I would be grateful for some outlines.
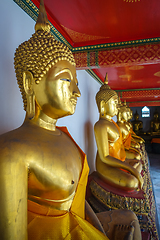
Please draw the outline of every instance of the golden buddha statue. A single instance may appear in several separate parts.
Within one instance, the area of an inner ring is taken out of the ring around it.
[[[120,130],[118,126],[112,119],[112,117],[118,114],[118,97],[116,92],[111,89],[108,85],[108,79],[107,74],[104,82],[96,96],[96,100],[100,115],[99,121],[95,124],[94,128],[97,147],[96,168],[99,175],[105,182],[118,188],[124,190],[131,190],[140,188],[141,189],[143,185],[143,181],[142,177],[140,173],[142,168],[140,161],[135,159],[127,159],[122,140],[122,135]]]
[[[108,239],[105,235],[92,226],[89,222],[85,220],[85,193],[88,176],[89,171],[85,155],[79,148],[69,134],[66,128],[62,127],[60,128],[56,127],[57,120],[62,117],[73,114],[75,111],[77,100],[80,95],[76,74],[75,61],[71,52],[65,45],[55,40],[50,32],[50,27],[44,7],[43,1],[41,1],[38,19],[35,28],[36,31],[29,40],[21,44],[16,50],[14,62],[17,79],[23,98],[26,115],[25,121],[19,128],[0,136],[0,193],[1,199],[0,240],[16,240],[67,239]]]
[[[129,110],[125,101],[122,105],[120,98],[119,99],[119,104],[117,118],[117,124],[119,127],[122,134],[122,139],[126,154],[126,158],[131,159],[136,159],[140,160],[141,156],[140,146],[132,137],[130,131],[130,129],[127,122],[128,122]]]
[[[160,125],[159,114],[157,110],[157,108],[154,113],[153,119],[151,120],[150,125],[150,130],[152,135],[155,135],[160,133]]]
[[[143,131],[143,123],[140,119],[139,121],[139,115],[137,111],[136,112],[134,115],[134,120],[132,121],[133,131],[137,134],[142,134],[143,133],[142,129]]]
[[[137,143],[142,144],[145,142],[144,139],[139,136],[137,136],[135,132],[133,130],[133,126],[131,122],[130,122],[133,117],[133,112],[130,107],[127,106],[128,112],[127,110],[128,116],[128,121],[125,122],[125,124],[128,129],[128,131],[130,131],[132,137]],[[139,116],[138,117],[139,119]]]

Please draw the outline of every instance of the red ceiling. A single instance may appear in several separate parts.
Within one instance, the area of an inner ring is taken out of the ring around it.
[[[126,96],[128,102],[132,102],[131,105],[138,106],[141,101],[143,106],[145,102],[152,101],[152,105],[160,105],[160,95],[158,91],[153,93],[158,95],[151,97],[150,90],[160,88],[160,0],[74,0],[57,0],[43,0],[47,11],[49,21],[68,42],[72,47],[72,49],[75,53],[76,61],[78,69],[89,69],[103,81],[103,80],[107,71],[108,72],[109,84],[114,90],[121,90],[121,94],[127,90],[132,93],[132,98]],[[136,47],[142,46],[143,43],[144,49],[149,47],[145,44],[150,44],[151,48],[147,53],[141,52],[140,57],[133,54],[126,61],[124,57],[119,55],[119,63],[112,61],[112,63],[105,59],[102,64],[100,60],[101,55],[107,51],[107,54],[114,53],[111,51],[123,51],[124,56],[128,50],[135,51]],[[22,0],[25,2],[33,2],[39,9],[39,0]],[[94,64],[88,64],[88,55],[91,62],[94,57]],[[149,92],[140,92],[139,89],[143,89]],[[143,93],[141,97],[137,97],[139,93]],[[153,46],[157,46],[154,51]],[[103,47],[99,45],[103,43]],[[137,90],[137,95],[135,90]]]
[[[67,0],[67,2],[63,0],[44,0],[45,5],[47,12],[51,18],[51,22],[54,21],[61,27],[63,28],[63,26],[68,29],[68,32],[73,31],[76,33],[79,33],[79,38],[74,42],[72,38],[71,44],[73,42],[73,47],[89,44],[93,44],[92,39],[90,42],[91,36],[97,38],[95,43],[104,43],[128,41],[133,40],[151,38],[155,38],[160,36],[160,0],[144,0],[129,2],[122,0],[99,0],[101,1],[93,0]],[[88,35],[88,42],[84,43],[80,36],[81,35]],[[38,8],[39,4],[39,0],[31,0]]]
[[[104,79],[107,71],[109,78],[109,83],[111,87],[112,88],[116,90],[137,89],[143,89],[144,87],[144,76],[148,76],[145,79],[145,88],[159,88],[160,86],[160,65],[158,64],[151,64],[147,65],[140,65],[120,67],[110,67],[98,69],[93,70],[100,78]],[[157,74],[158,76],[155,75]]]

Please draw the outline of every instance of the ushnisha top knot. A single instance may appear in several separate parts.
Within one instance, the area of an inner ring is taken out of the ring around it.
[[[35,27],[35,31],[41,30],[43,31],[50,32],[51,27],[48,20],[46,11],[45,9],[43,0],[40,0],[39,13]]]

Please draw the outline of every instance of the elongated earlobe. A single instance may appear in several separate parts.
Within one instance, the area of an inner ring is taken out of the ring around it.
[[[35,115],[35,98],[33,88],[33,79],[34,81],[32,73],[28,71],[24,71],[26,72],[23,72],[23,84],[26,95],[27,101],[27,106],[26,113],[27,111],[27,116],[29,119],[33,119]]]
[[[101,116],[104,116],[105,109],[104,108],[104,103],[103,99],[100,103],[100,112]]]

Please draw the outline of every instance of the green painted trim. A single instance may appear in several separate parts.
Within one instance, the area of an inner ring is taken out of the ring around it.
[[[152,102],[156,103],[160,103],[160,101],[143,101],[131,102],[127,101],[127,103],[147,103],[145,102],[150,103],[148,102],[154,103]]]
[[[35,21],[37,20],[38,14],[38,8],[33,4],[31,0],[12,0],[20,7]],[[71,45],[63,36],[50,22],[51,26],[51,33],[54,37],[57,40],[64,43],[70,50],[72,50],[72,46]]]
[[[90,69],[87,69],[86,72],[98,82],[102,85],[103,83],[99,77]]]
[[[87,51],[98,51],[104,49],[108,49],[106,50],[112,49],[123,48],[137,46],[147,44],[160,43],[160,37],[156,37],[158,38],[152,38],[137,40],[132,41],[128,41],[112,43],[108,43],[96,45],[90,45],[81,47],[77,47],[73,48],[72,52]]]
[[[96,51],[95,54],[95,66],[99,67],[98,56],[98,51]]]
[[[90,54],[91,53],[87,52],[87,66],[90,67]]]
[[[127,89],[121,90],[114,90],[117,92],[126,92],[139,91],[143,91],[156,90],[160,90],[160,88],[145,88],[143,89],[131,89],[127,90],[129,89],[125,90]]]

